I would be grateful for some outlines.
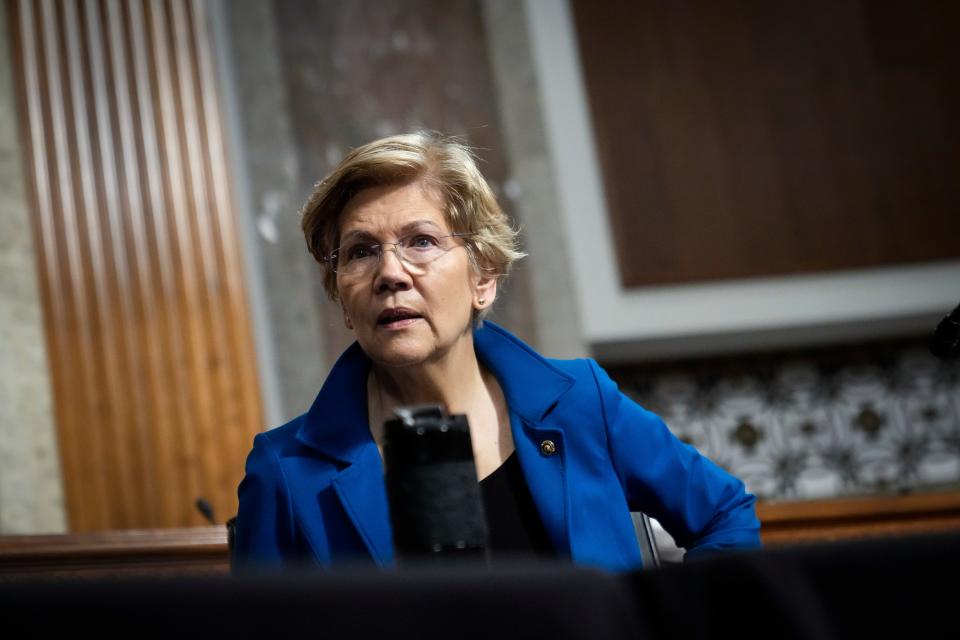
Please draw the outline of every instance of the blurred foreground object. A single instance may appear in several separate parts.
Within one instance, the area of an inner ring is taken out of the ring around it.
[[[960,303],[953,311],[944,317],[937,326],[930,341],[930,350],[933,355],[942,358],[954,358],[960,355]]]
[[[384,462],[396,561],[401,565],[414,565],[425,562],[460,560],[483,561],[486,553],[487,529],[467,419],[465,414],[448,415],[441,405],[422,405],[395,408],[396,417],[385,422]]]
[[[955,590],[937,577],[955,575],[960,568],[960,536],[954,533],[745,551],[700,559],[682,565],[618,575],[562,565],[517,566],[506,569],[463,567],[403,572],[382,572],[370,569],[264,576],[90,581],[0,581],[0,616],[10,624],[21,621],[37,631],[57,628],[67,619],[74,629],[89,626],[129,635],[161,636],[182,631],[251,637],[317,633],[365,638],[497,637],[606,638],[708,638],[729,632],[740,637],[832,638],[940,634],[954,623]]]

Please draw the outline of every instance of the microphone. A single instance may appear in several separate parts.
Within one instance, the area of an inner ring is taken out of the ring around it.
[[[930,339],[929,347],[932,354],[939,358],[954,358],[960,355],[960,304],[941,320]]]
[[[389,509],[394,538],[395,560],[400,567],[454,563],[463,564],[485,563],[487,554],[488,532],[476,471],[467,416],[463,414],[449,414],[439,405],[417,405],[395,408],[395,417],[385,422],[384,458]]]
[[[202,497],[198,497],[195,502],[195,506],[198,510],[210,524],[216,524],[213,509],[209,501]]]

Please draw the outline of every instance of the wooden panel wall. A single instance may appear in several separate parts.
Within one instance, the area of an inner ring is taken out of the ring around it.
[[[253,346],[247,312],[238,235],[231,205],[211,48],[202,2],[183,1],[7,0],[18,70],[22,137],[33,209],[68,515],[72,531],[189,526],[205,523],[193,505],[199,496],[209,500],[220,523],[236,513],[235,491],[252,438],[262,425]]]
[[[960,153],[960,126],[955,115],[960,109],[960,57],[955,37],[960,24],[960,3],[931,0],[879,2],[860,0],[819,0],[814,2],[608,1],[577,0],[572,3],[593,120],[623,284],[631,286],[848,269],[960,257]]]

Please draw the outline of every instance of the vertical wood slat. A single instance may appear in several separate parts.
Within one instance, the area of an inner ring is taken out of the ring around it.
[[[94,383],[99,377],[95,367],[88,286],[81,250],[81,231],[78,223],[71,165],[61,71],[60,36],[55,4],[50,0],[31,6],[22,2],[21,8],[25,14],[36,9],[39,13],[37,42],[43,50],[45,86],[39,87],[39,92],[29,97],[42,101],[46,109],[43,122],[50,134],[46,148],[33,150],[38,157],[47,156],[47,171],[55,176],[50,192],[53,209],[59,214],[48,224],[55,235],[50,236],[51,243],[66,245],[49,256],[54,260],[47,268],[61,271],[61,291],[49,291],[44,297],[63,295],[66,300],[66,313],[58,327],[66,333],[65,355],[72,356],[72,364],[62,377],[55,372],[61,353],[50,351],[54,363],[54,395],[63,387],[55,383],[62,379],[65,385],[76,379],[79,395],[71,407],[57,412],[58,426],[61,414],[65,417],[72,436],[68,445],[76,447],[79,454],[72,459],[76,467],[64,469],[63,479],[68,488],[68,516],[72,522],[74,512],[82,513],[84,518],[107,519],[106,476],[97,468],[96,461],[102,458],[101,421],[106,418],[99,410]],[[94,427],[83,431],[79,418],[88,415]],[[73,478],[83,478],[86,486],[82,487]],[[58,400],[54,406],[61,408]]]
[[[220,246],[216,254],[222,262],[221,269],[228,292],[227,299],[231,306],[228,315],[241,320],[228,324],[229,348],[232,353],[241,354],[244,359],[251,362],[255,360],[254,342],[244,337],[252,333],[249,317],[242,304],[245,299],[245,288],[239,270],[229,266],[243,263],[238,242],[223,242],[227,238],[241,238],[235,219],[226,205],[230,202],[230,184],[227,170],[226,145],[221,128],[208,125],[217,121],[216,75],[210,49],[199,40],[200,34],[209,32],[202,0],[191,0],[190,4],[194,26],[193,32],[199,65],[199,79],[203,105],[206,140],[215,214],[213,221],[218,231],[213,236]],[[243,390],[258,387],[255,370],[250,367],[240,368],[237,381],[230,381],[234,388],[229,393],[239,400],[235,409],[230,407],[229,419],[232,423],[242,421],[242,416],[261,412],[258,396],[243,393]],[[224,432],[232,449],[244,450],[248,446],[237,429],[229,429]]]
[[[232,214],[210,43],[202,4],[188,0],[124,2],[117,0],[7,0],[19,69],[21,120],[32,196],[59,434],[71,529],[75,531],[185,526],[204,523],[193,503],[200,496],[210,501],[220,522],[235,513],[235,490],[252,436],[261,428],[261,410],[235,223]]]
[[[174,468],[175,451],[169,444],[177,441],[176,436],[179,426],[186,421],[189,410],[184,376],[173,374],[174,366],[185,361],[182,348],[176,332],[182,315],[175,292],[175,273],[169,237],[163,214],[167,209],[157,121],[153,108],[156,99],[154,91],[155,82],[151,74],[152,64],[148,43],[146,19],[139,3],[127,4],[130,23],[130,45],[134,69],[135,101],[140,116],[138,133],[142,136],[143,146],[140,150],[148,197],[144,203],[149,221],[148,228],[154,239],[151,248],[151,259],[159,278],[161,295],[159,299],[144,296],[149,315],[160,320],[159,333],[163,352],[172,355],[173,360],[159,358],[160,380],[174,380],[175,384],[164,386],[169,392],[159,406],[165,409],[161,413],[166,419],[158,425],[156,437],[158,456],[164,468]],[[160,493],[163,499],[162,508],[166,517],[175,520],[177,516],[177,497],[185,491],[184,476],[176,475]]]
[[[109,68],[113,81],[108,89],[105,82],[98,85],[97,95],[104,121],[100,126],[101,131],[107,131],[110,125],[108,108],[112,96],[116,109],[115,131],[118,135],[120,163],[113,165],[117,191],[126,197],[117,199],[113,212],[124,206],[129,220],[130,249],[136,265],[127,285],[135,288],[133,309],[128,310],[129,316],[137,318],[143,328],[141,353],[134,370],[144,368],[146,376],[144,414],[153,416],[157,426],[169,424],[172,418],[163,397],[162,334],[154,322],[144,322],[157,314],[151,303],[155,275],[161,283],[160,292],[164,291],[165,274],[151,269],[144,192],[140,185],[143,172],[138,161],[136,138],[152,139],[152,132],[148,130],[149,118],[144,119],[138,132],[136,127],[133,102],[127,89],[130,82],[129,69],[136,63],[127,61],[131,57],[126,36],[136,29],[132,26],[125,31],[119,0],[110,0],[104,8],[101,20],[96,3],[87,3],[88,23],[91,29],[90,40],[95,51],[100,34],[92,31],[102,20],[109,57],[109,66],[99,60],[91,60],[91,66]],[[138,424],[143,440],[141,459],[142,468],[146,471],[144,488],[149,495],[157,495],[159,486],[156,469],[171,468],[170,459],[164,448],[158,446],[157,428],[150,429],[144,424]],[[174,511],[168,499],[175,492],[163,491],[154,505],[159,522],[175,522]],[[112,156],[107,156],[111,141],[108,135],[103,135],[104,157],[116,161]],[[116,244],[123,245],[119,230],[114,236]],[[105,158],[104,175],[111,175],[108,164]]]
[[[200,311],[194,307],[197,300],[193,250],[188,221],[187,178],[184,174],[178,123],[177,98],[174,94],[165,11],[162,3],[154,2],[146,5],[147,38],[151,46],[151,77],[154,81],[153,94],[158,111],[155,116],[158,134],[164,197],[170,215],[167,221],[166,237],[170,243],[170,259],[174,276],[174,289],[171,293],[180,321],[173,320],[183,330],[186,344],[179,348],[187,350],[177,354],[180,366],[189,387],[198,391],[186,403],[186,411],[181,413],[175,427],[165,433],[167,439],[178,443],[173,468],[184,492],[195,494],[198,490],[195,470],[195,444],[187,431],[189,416],[196,416],[199,423],[212,420],[202,399],[208,395],[205,383],[198,374],[198,353],[201,349],[198,325]]]
[[[93,151],[90,138],[91,123],[88,119],[85,66],[79,32],[81,28],[75,2],[60,3],[60,36],[64,42],[64,103],[69,106],[72,122],[65,121],[64,126],[69,129],[72,149],[57,149],[60,157],[68,156],[71,164],[72,180],[63,183],[74,192],[78,228],[75,240],[81,245],[85,269],[82,280],[87,281],[90,324],[89,347],[95,355],[90,361],[98,380],[109,389],[118,389],[120,359],[116,337],[122,333],[110,306],[115,303],[122,308],[122,302],[110,288],[108,276],[124,269],[109,269],[108,246],[104,242],[100,217],[104,204],[99,200],[95,183]],[[102,445],[98,454],[102,471],[99,499],[105,499],[109,517],[123,521],[136,519],[135,511],[142,503],[135,497],[127,452],[131,443],[124,425],[120,424],[119,416],[136,416],[129,406],[127,395],[114,395],[109,402],[97,404],[103,413],[102,419],[93,421],[88,428],[99,429],[97,441]],[[53,0],[44,0],[49,6]]]
[[[18,16],[15,11],[9,23],[16,50],[21,51],[21,94],[28,99],[22,100],[21,119],[27,121],[27,126],[21,128],[21,137],[26,154],[25,170],[34,177],[28,182],[28,190],[38,211],[53,211],[53,183],[46,160],[47,130],[45,123],[42,94],[44,83],[41,73],[43,67],[42,48],[37,41],[36,19],[32,11],[24,11]],[[53,222],[50,216],[34,216],[41,277],[39,281],[44,294],[46,334],[50,353],[56,353],[62,367],[51,367],[54,386],[61,390],[55,397],[55,412],[61,417],[59,422],[60,442],[59,449],[63,467],[63,475],[76,474],[79,467],[78,446],[72,437],[74,432],[66,422],[70,417],[61,408],[82,402],[83,393],[77,394],[74,385],[63,385],[62,373],[72,362],[66,333],[51,330],[55,326],[64,326],[68,316],[66,299],[61,296],[50,296],[49,291],[60,291],[64,289],[60,272],[56,267],[59,258]],[[65,483],[65,495],[69,505],[79,501],[77,487],[70,483]]]
[[[137,490],[136,499],[143,508],[150,503],[145,497],[155,491],[155,467],[146,445],[149,439],[148,426],[144,418],[151,413],[145,388],[156,387],[156,378],[150,370],[144,371],[145,361],[142,352],[151,350],[149,331],[145,331],[140,344],[132,328],[138,324],[134,301],[143,293],[142,285],[134,296],[122,294],[134,288],[133,279],[143,272],[132,264],[131,257],[139,255],[143,240],[133,239],[139,218],[135,199],[129,199],[129,210],[121,210],[121,171],[128,163],[117,164],[116,140],[118,131],[126,144],[130,134],[121,130],[111,116],[111,103],[108,96],[108,70],[112,70],[114,77],[121,76],[112,65],[107,64],[106,55],[116,47],[114,34],[107,37],[103,30],[103,17],[98,3],[87,2],[83,8],[89,52],[87,68],[91,74],[91,101],[95,112],[99,165],[100,190],[108,235],[105,242],[113,259],[114,289],[119,306],[119,321],[114,326],[122,351],[120,379],[130,379],[138,372],[143,372],[144,384],[132,385],[130,398],[132,417],[127,435],[129,466],[143,471],[143,481],[135,484]],[[121,111],[126,93],[120,90],[116,95],[116,111]],[[125,217],[129,219],[131,238],[129,251],[124,222]],[[137,521],[149,521],[145,511],[135,511]],[[123,56],[112,56],[112,63],[122,62]]]
[[[191,26],[187,23],[184,11],[184,3],[177,2],[170,5],[168,29],[172,43],[171,52],[171,64],[180,100],[179,106],[183,113],[181,131],[185,161],[184,165],[189,197],[186,210],[192,212],[188,220],[193,242],[193,253],[197,258],[196,267],[205,275],[196,282],[196,303],[203,310],[199,315],[202,321],[197,331],[212,340],[217,353],[226,352],[222,339],[224,334],[219,315],[210,303],[216,291],[220,289],[221,275],[218,271],[210,228],[216,222],[208,198],[209,177],[204,161],[205,150],[201,147],[199,112],[194,84],[198,67],[189,33]],[[225,390],[223,364],[216,360],[209,368],[209,376],[198,371],[198,380],[210,386],[208,393],[230,397]],[[197,432],[198,449],[215,446],[216,436],[209,428]],[[205,484],[213,482],[218,475],[215,463],[202,466],[204,473],[201,482]],[[201,408],[204,415],[212,415],[217,408],[207,404]],[[201,212],[208,217],[205,224],[199,224]]]

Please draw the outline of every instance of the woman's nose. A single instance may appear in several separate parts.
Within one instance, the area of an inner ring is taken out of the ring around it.
[[[410,289],[411,284],[411,278],[409,273],[406,269],[396,245],[383,245],[375,276],[375,291],[402,290]]]

